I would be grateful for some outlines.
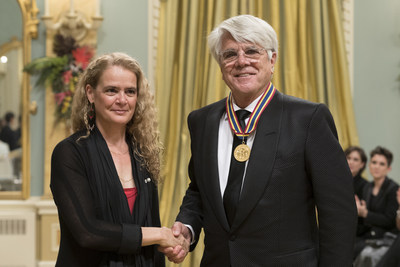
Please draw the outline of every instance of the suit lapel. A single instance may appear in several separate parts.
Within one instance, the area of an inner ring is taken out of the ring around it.
[[[280,132],[280,125],[282,114],[282,95],[277,91],[270,103],[261,116],[257,126],[255,139],[252,148],[250,157],[247,168],[242,191],[239,202],[235,219],[233,223],[231,231],[234,231],[242,223],[259,201],[263,194],[271,176],[273,166],[275,159]]]
[[[218,136],[220,119],[225,111],[225,103],[226,99],[218,102],[218,104],[213,107],[208,114],[206,120],[206,124],[204,132],[204,139],[202,139],[204,146],[204,153],[202,156],[205,162],[204,169],[204,175],[205,179],[207,179],[205,187],[210,191],[206,195],[209,202],[213,208],[216,216],[221,223],[224,228],[228,231],[229,229],[229,225],[226,217],[222,199],[221,195],[219,178],[218,163]]]

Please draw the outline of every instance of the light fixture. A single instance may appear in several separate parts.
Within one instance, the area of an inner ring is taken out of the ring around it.
[[[0,61],[2,63],[7,63],[8,60],[7,56],[1,56]]]

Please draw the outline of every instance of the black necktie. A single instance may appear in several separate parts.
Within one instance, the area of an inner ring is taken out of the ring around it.
[[[223,198],[223,202],[227,218],[230,225],[232,224],[236,212],[236,208],[239,201],[240,194],[242,183],[245,166],[245,162],[241,162],[237,161],[234,157],[234,148],[243,142],[235,135],[234,136],[232,150],[231,161],[227,185],[224,194]],[[235,112],[238,119],[241,127],[244,132],[245,126],[245,119],[250,115],[249,111],[241,109]]]

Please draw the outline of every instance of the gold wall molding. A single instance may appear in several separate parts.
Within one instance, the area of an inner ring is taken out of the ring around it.
[[[10,51],[14,49],[18,49],[18,48],[22,47],[22,41],[20,40],[15,36],[13,36],[10,41],[6,43],[1,45],[0,48],[0,55],[3,55]]]
[[[39,21],[37,18],[37,14],[39,13],[39,9],[37,8],[36,1],[34,0],[17,0],[20,2],[21,8],[23,5],[26,11],[26,19],[25,30],[26,32],[31,38],[36,39],[38,35],[38,27]]]

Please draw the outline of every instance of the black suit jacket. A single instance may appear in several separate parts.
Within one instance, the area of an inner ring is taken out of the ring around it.
[[[396,224],[396,212],[399,207],[396,196],[396,192],[398,189],[398,184],[390,178],[386,177],[378,193],[372,202],[372,193],[374,186],[374,182],[369,182],[363,189],[363,198],[367,204],[368,213],[366,218],[361,218],[357,233],[361,239],[382,238],[386,232],[390,231],[397,233]]]
[[[177,220],[193,226],[196,241],[203,226],[205,233],[205,249],[202,260],[202,266],[351,266],[353,245],[357,219],[351,175],[343,151],[338,142],[336,130],[331,114],[325,105],[313,103],[276,92],[274,97],[262,115],[258,124],[236,215],[231,228],[225,215],[219,182],[217,153],[219,121],[225,110],[225,99],[193,112],[188,116],[188,124],[191,137],[191,147],[192,155],[189,165],[189,174],[191,181],[183,201]],[[318,228],[315,207],[318,209]]]

